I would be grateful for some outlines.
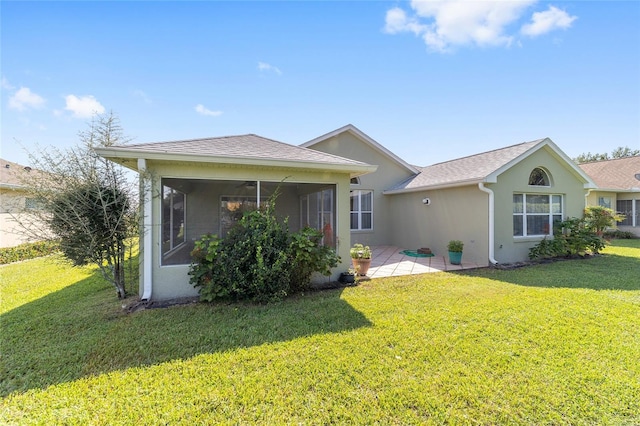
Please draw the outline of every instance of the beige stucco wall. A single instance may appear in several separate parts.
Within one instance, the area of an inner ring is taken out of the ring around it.
[[[373,231],[352,231],[351,238],[353,243],[361,243],[367,245],[380,245],[387,244],[393,239],[392,227],[394,219],[388,212],[391,208],[392,198],[383,195],[383,191],[412,176],[411,172],[405,167],[349,132],[344,132],[340,134],[309,147],[309,148],[378,166],[377,171],[360,177],[360,185],[351,185],[352,190],[373,190]]]
[[[9,189],[0,189],[0,247],[13,247],[24,243],[36,241],[36,239],[28,237],[19,223],[30,224],[34,223],[33,217],[22,214],[26,206],[26,199],[24,191]],[[33,226],[37,228],[42,228],[42,225],[38,226],[35,224]]]
[[[563,195],[563,218],[572,217],[582,217],[585,204],[586,191],[584,184],[565,162],[558,159],[550,148],[545,147],[528,156],[515,166],[502,173],[495,184],[487,184],[486,187],[494,191],[495,197],[495,259],[500,263],[510,263],[528,259],[529,249],[542,240],[542,237],[513,237],[513,193],[542,194],[558,194]],[[551,178],[551,187],[532,186],[528,185],[529,174],[535,167],[540,167],[547,171]]]
[[[188,265],[179,265],[161,266],[161,231],[160,227],[161,209],[161,178],[236,180],[239,184],[248,180],[256,180],[272,182],[279,182],[285,180],[289,183],[323,183],[336,185],[336,217],[337,251],[343,262],[335,269],[331,277],[317,277],[321,280],[336,280],[340,272],[348,269],[350,240],[349,223],[349,174],[332,172],[293,169],[284,169],[227,165],[216,165],[181,163],[165,163],[148,161],[147,166],[152,182],[152,212],[154,224],[151,228],[151,248],[144,247],[144,238],[141,238],[141,260],[146,250],[151,249],[152,264],[151,273],[152,290],[151,299],[160,300],[178,297],[195,296],[199,293],[189,282]],[[219,213],[219,195],[226,195],[223,190],[216,194],[211,194],[210,200],[200,205],[189,205],[189,197],[187,197],[187,215],[194,215],[203,211],[211,214],[211,223],[214,228],[218,225],[214,220]],[[284,204],[278,207],[278,214],[294,213],[297,218],[299,203]],[[188,238],[196,238],[208,229],[187,230]],[[140,280],[140,294],[143,295],[145,275],[142,268]],[[193,190],[199,190],[196,185]]]
[[[428,246],[438,256],[447,256],[447,245],[450,240],[460,240],[464,242],[463,262],[472,262],[482,266],[488,265],[488,194],[482,192],[475,185],[455,188],[387,195],[391,203],[391,237],[389,243],[405,249],[415,249]],[[426,205],[421,201],[425,198],[430,198],[430,204]]]

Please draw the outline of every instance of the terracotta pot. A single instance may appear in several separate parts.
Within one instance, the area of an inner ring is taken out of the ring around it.
[[[356,259],[352,258],[352,262],[355,270],[358,271],[358,275],[361,276],[365,276],[367,273],[369,269],[371,263],[371,259]]]

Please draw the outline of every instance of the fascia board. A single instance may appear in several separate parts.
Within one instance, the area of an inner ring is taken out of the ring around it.
[[[434,190],[446,189],[465,186],[476,185],[481,182],[486,182],[485,180],[477,179],[460,181],[455,182],[446,184],[436,185],[423,186],[414,188],[406,189],[387,190],[383,191],[383,195],[390,195],[406,193],[421,192],[425,191]]]
[[[510,161],[486,177],[485,182],[490,183],[496,183],[498,176],[524,159],[546,146],[548,146],[559,161],[564,163],[574,175],[580,178],[583,182],[585,190],[586,189],[598,188],[593,180],[581,169],[549,138],[544,138],[537,144],[519,156]]]
[[[261,159],[255,158],[237,157],[215,156],[206,157],[188,154],[174,154],[135,150],[100,148],[94,149],[97,154],[110,159],[137,159],[142,158],[146,160],[181,162],[186,162],[209,163],[242,165],[264,167],[273,167],[320,170],[342,172],[357,173],[360,175],[375,172],[378,166],[366,164],[345,164],[325,163],[306,161]]]

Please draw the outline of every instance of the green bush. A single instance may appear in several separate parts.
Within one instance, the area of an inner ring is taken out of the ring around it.
[[[605,231],[603,235],[605,238],[612,239],[632,239],[637,238],[632,232],[615,229],[616,230],[611,230]]]
[[[59,251],[59,245],[57,242],[47,241],[39,241],[41,242],[27,243],[12,247],[4,248],[0,248],[0,264],[6,264],[35,258],[49,255]]]
[[[554,225],[553,239],[550,240],[545,237],[542,241],[529,250],[529,259],[536,260],[558,257],[569,257],[591,253],[595,254],[605,247],[605,240],[597,234],[596,228],[588,226],[587,219],[573,218],[568,218],[566,221],[559,222]]]
[[[316,272],[328,275],[340,259],[332,248],[320,245],[322,232],[307,227],[296,233],[292,233],[288,230],[287,221],[278,221],[274,213],[274,203],[270,201],[265,209],[246,213],[236,226],[232,228],[223,240],[211,235],[207,235],[197,242],[192,254],[193,259],[189,272],[191,284],[199,288],[201,301],[210,301],[221,299],[248,300],[259,302],[266,302],[279,300],[308,288],[312,274]]]

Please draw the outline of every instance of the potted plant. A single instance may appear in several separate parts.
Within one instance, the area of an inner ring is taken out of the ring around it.
[[[357,277],[356,270],[352,268],[349,268],[349,270],[345,272],[342,272],[340,275],[339,281],[344,284],[356,284],[357,282]]]
[[[350,253],[352,260],[353,266],[357,273],[357,275],[364,276],[366,275],[370,266],[371,262],[372,253],[370,247],[357,243],[350,249]]]
[[[460,265],[461,263],[463,248],[463,242],[459,240],[450,240],[447,246],[449,257],[450,263],[456,265]]]

